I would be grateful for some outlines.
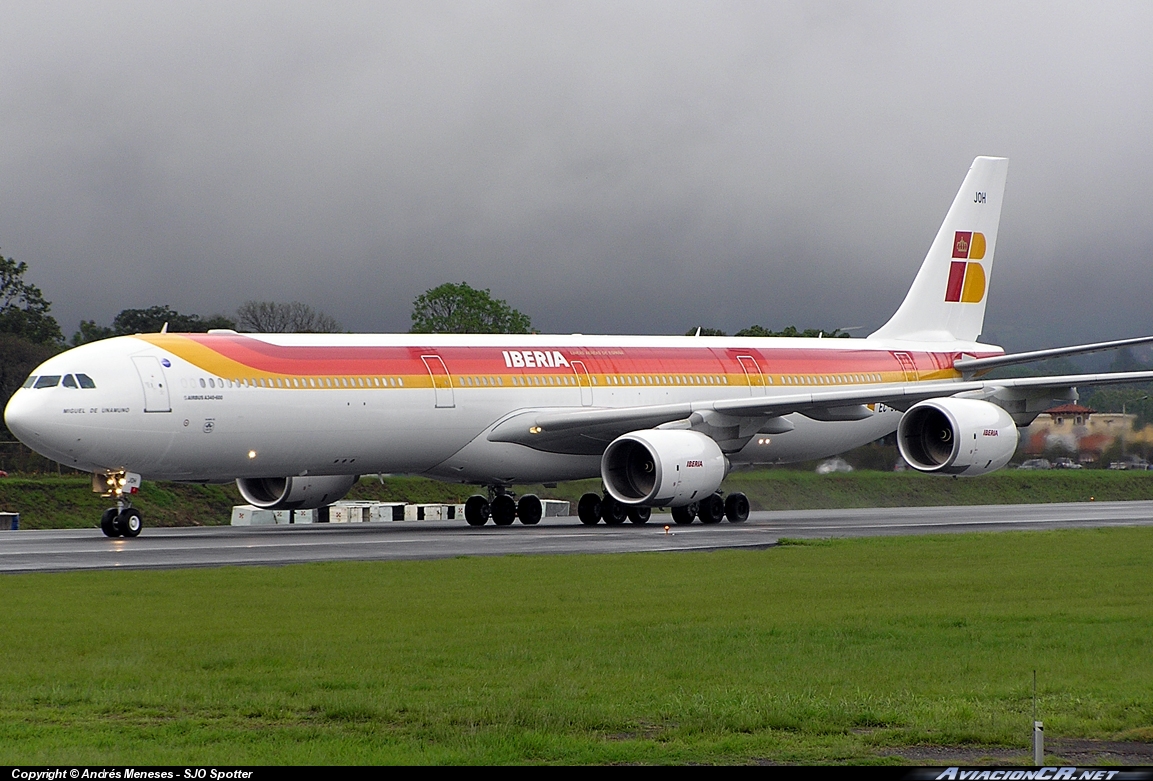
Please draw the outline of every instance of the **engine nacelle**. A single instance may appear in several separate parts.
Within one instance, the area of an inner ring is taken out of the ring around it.
[[[979,475],[1005,467],[1018,445],[1018,431],[1010,414],[997,405],[982,400],[951,398],[925,400],[912,406],[904,415],[898,427],[898,445],[901,455],[910,466],[918,471],[958,475]]]
[[[601,475],[606,488],[611,496],[626,505],[667,506],[678,507],[700,500],[716,491],[727,472],[727,462],[720,448],[714,440],[702,433],[684,430],[643,430],[622,435],[609,444],[601,459]]]
[[[266,478],[243,478],[235,480],[241,496],[250,504],[261,509],[315,509],[339,500],[345,496],[358,481],[359,476],[351,475]]]

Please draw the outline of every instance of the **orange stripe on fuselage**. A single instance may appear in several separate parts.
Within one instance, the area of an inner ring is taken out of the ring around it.
[[[291,378],[345,376],[394,376],[411,378],[419,384],[430,375],[420,356],[439,355],[452,376],[514,377],[519,376],[572,374],[571,362],[580,361],[592,377],[665,376],[728,376],[728,385],[746,385],[749,381],[738,357],[753,357],[770,386],[786,384],[860,384],[865,381],[844,375],[879,375],[884,382],[906,381],[905,371],[890,351],[846,347],[842,349],[702,347],[535,347],[530,351],[551,355],[558,352],[570,366],[509,366],[505,351],[529,351],[522,346],[503,348],[496,346],[448,346],[276,345],[240,334],[145,334],[136,337],[165,350],[212,375],[223,377]],[[961,375],[950,367],[960,353],[909,352],[919,380],[952,379]],[[785,378],[798,377],[817,382],[783,383]]]

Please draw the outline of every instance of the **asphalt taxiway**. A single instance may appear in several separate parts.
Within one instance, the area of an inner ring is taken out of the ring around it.
[[[647,525],[585,527],[575,518],[544,519],[538,526],[469,527],[461,521],[239,527],[147,528],[135,539],[106,539],[98,529],[0,532],[0,573],[288,564],[327,561],[408,560],[471,556],[698,551],[770,547],[783,537],[812,538],[1033,530],[1120,526],[1153,525],[1153,501],[1050,504],[755,512],[745,524],[675,526],[667,515],[655,514]]]

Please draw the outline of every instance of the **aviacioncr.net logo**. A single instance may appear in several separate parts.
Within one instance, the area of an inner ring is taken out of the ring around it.
[[[978,303],[982,300],[986,291],[986,276],[983,266],[976,261],[983,259],[986,252],[986,241],[983,233],[967,231],[956,231],[955,235],[948,282],[945,297],[946,302]]]

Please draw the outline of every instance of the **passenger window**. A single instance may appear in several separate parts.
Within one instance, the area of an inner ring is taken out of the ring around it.
[[[65,387],[71,388],[75,389],[78,388],[77,384],[73,376],[71,374],[64,376],[62,384]]]
[[[60,375],[45,375],[39,377],[35,383],[33,388],[37,389],[55,387],[59,384],[61,377]]]
[[[199,380],[199,384],[201,388],[205,388],[206,387],[206,383],[204,378],[200,378]]]

